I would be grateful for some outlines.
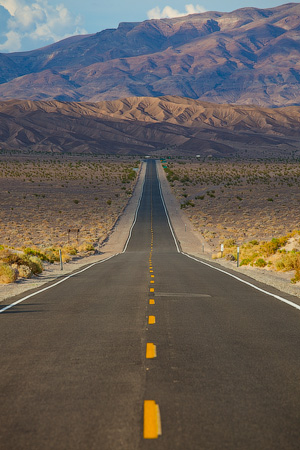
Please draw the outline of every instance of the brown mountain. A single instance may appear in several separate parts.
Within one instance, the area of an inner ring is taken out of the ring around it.
[[[300,107],[296,106],[291,107],[271,109],[247,106],[212,104],[181,97],[166,96],[155,98],[151,97],[127,98],[121,100],[87,103],[48,101],[31,101],[13,100],[0,102],[0,147],[4,150],[16,150],[41,152],[96,153],[159,154],[212,155],[222,157],[231,155],[260,157],[267,156],[282,157],[300,154]]]
[[[272,9],[244,8],[229,13],[209,12],[171,19],[151,20],[139,23],[121,23],[117,29],[106,30],[93,35],[72,37],[47,47],[29,52],[5,54],[0,55],[0,98],[47,99],[66,101],[99,101],[131,96],[151,96],[174,95],[221,103],[251,104],[274,107],[300,104],[300,3],[289,3]]]

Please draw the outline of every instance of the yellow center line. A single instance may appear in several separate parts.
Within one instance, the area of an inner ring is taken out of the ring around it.
[[[145,400],[144,403],[144,434],[143,432],[144,439],[156,439],[162,434],[161,423],[160,413],[159,406],[154,400]]]
[[[148,324],[155,324],[156,322],[155,316],[151,315],[148,317]]]
[[[152,359],[157,357],[156,345],[152,343],[147,343],[146,350],[146,358],[148,359]]]
[[[153,299],[149,299],[149,303],[150,305],[154,305],[155,304],[155,300]]]

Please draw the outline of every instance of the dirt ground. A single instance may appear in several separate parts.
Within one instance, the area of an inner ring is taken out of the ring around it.
[[[173,160],[165,164],[169,181],[173,191],[180,203],[181,207],[191,220],[194,227],[214,249],[218,249],[221,243],[228,239],[233,239],[240,244],[254,239],[261,240],[267,240],[285,235],[296,229],[300,229],[300,162],[282,161],[221,161]]]
[[[58,155],[54,156],[16,155],[0,155],[0,245],[6,245],[15,248],[34,245],[39,247],[56,246],[63,246],[69,244],[79,245],[85,242],[100,243],[106,238],[109,231],[128,202],[135,184],[135,176],[139,163],[136,158],[128,157],[119,157],[68,156]]]

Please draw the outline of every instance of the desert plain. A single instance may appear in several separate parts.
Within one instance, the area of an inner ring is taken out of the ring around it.
[[[132,193],[139,164],[136,158],[131,157],[85,156],[80,156],[13,154],[15,155],[1,154],[0,162],[0,245],[18,248],[35,246],[40,247],[56,247],[88,245],[99,247],[107,237],[114,224],[126,205]]]
[[[233,160],[188,159],[171,160],[166,166],[166,172],[175,196],[196,229],[214,249],[218,249],[224,240],[233,239],[239,244],[256,239],[261,240],[267,240],[280,237],[300,228],[300,166],[299,161],[290,159],[256,160]]]

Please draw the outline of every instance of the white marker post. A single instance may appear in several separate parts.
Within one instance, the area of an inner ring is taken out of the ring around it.
[[[238,245],[237,250],[237,267],[239,267],[239,263],[240,249]]]
[[[62,257],[62,253],[61,249],[59,249],[59,253],[60,263],[60,269],[63,270],[63,264]]]
[[[221,259],[223,257],[224,247],[223,243],[222,245],[221,243]]]

